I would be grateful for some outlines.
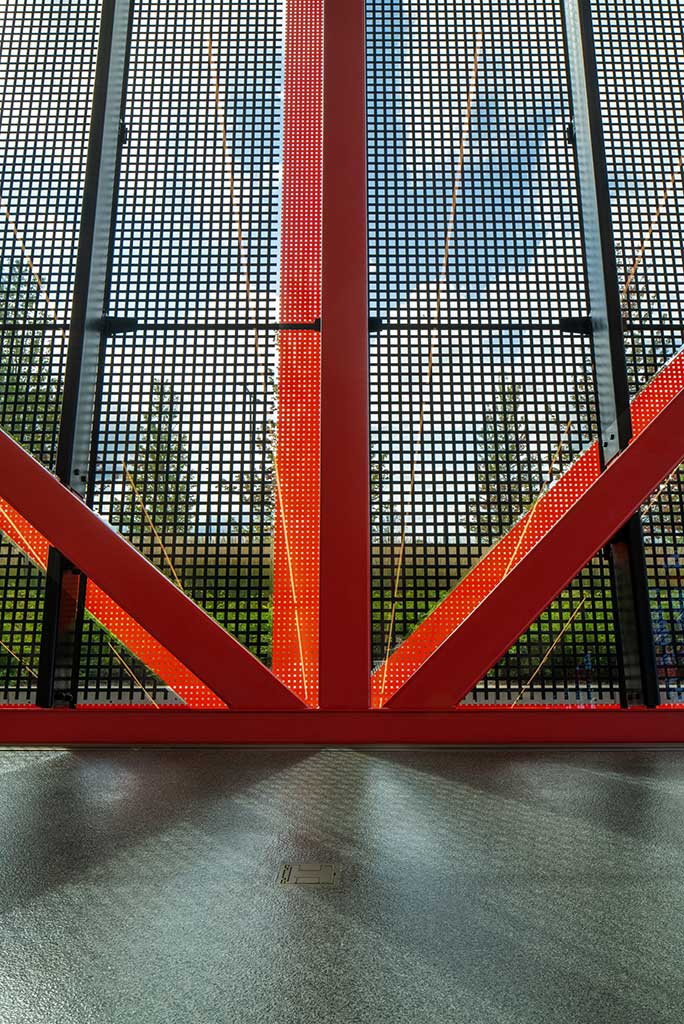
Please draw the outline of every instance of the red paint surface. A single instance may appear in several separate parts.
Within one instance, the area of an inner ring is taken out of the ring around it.
[[[122,621],[134,633],[136,624],[169,654],[233,708],[253,709],[264,708],[297,709],[302,705],[265,667],[149,562],[121,536],[7,435],[0,430],[0,494],[11,508],[89,577],[91,598],[103,614],[102,601],[92,587],[101,588],[110,600],[108,611],[113,625],[117,625],[116,605],[125,612]],[[147,638],[141,633],[136,638],[141,650]]]
[[[364,709],[368,707],[370,647],[368,345],[365,89],[364,0],[325,0],[325,55],[323,201],[323,318],[321,426],[321,560],[320,707],[330,709]]]
[[[515,744],[680,743],[684,741],[684,708],[662,707],[654,710],[594,707],[560,708],[465,708],[445,713],[376,711],[350,712],[311,711],[280,713],[262,713],[195,711],[168,708],[114,709],[104,714],[98,709],[81,708],[76,710],[7,709],[0,716],[0,743],[73,744],[222,744],[266,744],[270,743],[327,744]]]
[[[531,521],[529,512],[503,537],[486,554],[433,611],[391,655],[386,666],[382,665],[372,674],[372,703],[375,708],[387,702],[492,593],[501,582],[522,532],[526,533],[512,566],[518,565],[587,491],[600,475],[598,445],[594,443],[562,475],[537,506]],[[632,402],[633,442],[675,396],[684,390],[684,353],[680,353],[658,373]],[[554,562],[549,562],[544,570],[552,576],[554,587],[557,581]],[[566,585],[559,580],[554,595]],[[469,689],[479,681],[481,676],[469,683]],[[489,628],[496,629],[496,623],[493,619]],[[545,609],[541,605],[534,618]],[[621,496],[616,491],[615,501]]]
[[[571,507],[564,511],[536,544],[492,590],[461,624],[412,675],[388,703],[398,709],[449,709],[466,695],[601,547],[605,545],[638,509],[645,499],[680,463],[684,455],[684,389],[680,391],[659,414],[634,437],[627,449],[614,458]]]
[[[277,431],[277,457],[282,499],[276,501],[274,556],[272,672],[308,705],[316,706],[318,691],[320,474],[320,334],[312,331],[280,332],[279,347]],[[321,317],[321,231],[323,0],[286,0],[280,310],[280,323],[307,323]],[[288,557],[284,525],[287,530],[291,566]]]
[[[89,579],[86,589],[86,609],[99,625],[103,627],[145,665],[156,674],[160,681],[173,689],[189,707],[199,709],[219,709],[227,707],[216,694],[191,672],[98,587]],[[0,529],[37,566],[45,572],[49,545],[46,538],[12,508],[4,499],[0,498]]]

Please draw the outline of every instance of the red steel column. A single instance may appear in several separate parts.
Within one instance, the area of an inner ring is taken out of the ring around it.
[[[275,517],[272,672],[310,706],[317,706],[318,679],[320,468],[320,333],[309,331],[281,331],[279,341],[277,433],[277,469]],[[311,323],[321,315],[321,229],[323,0],[286,0],[281,238],[280,323]]]
[[[368,347],[366,176],[366,125],[364,0],[326,0],[324,15],[322,339],[321,417],[320,666],[319,701],[321,708],[348,710],[368,708],[370,661]]]

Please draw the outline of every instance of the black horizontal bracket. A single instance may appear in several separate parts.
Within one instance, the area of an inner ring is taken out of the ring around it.
[[[280,331],[315,331],[320,332],[321,328],[321,319],[320,317],[309,323],[293,323],[273,324],[269,325],[269,329]]]
[[[320,317],[310,322],[296,322],[257,324],[251,325],[247,323],[223,324],[200,324],[176,322],[152,323],[139,322],[136,318],[128,317],[104,316],[93,324],[94,328],[106,336],[117,335],[139,331],[208,330],[222,331],[239,330],[299,331],[321,332],[322,322]],[[368,317],[368,333],[376,333],[384,329],[385,324],[381,317]]]
[[[119,334],[132,333],[138,329],[138,322],[135,318],[125,317],[104,316],[97,322],[97,327],[103,335],[110,336]]]
[[[593,332],[593,325],[591,316],[572,316],[568,317],[561,317],[559,321],[559,328],[562,333],[568,333],[592,336]]]

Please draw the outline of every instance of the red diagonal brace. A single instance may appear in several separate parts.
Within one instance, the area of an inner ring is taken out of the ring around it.
[[[407,681],[489,595],[513,564],[523,559],[545,534],[601,474],[598,442],[594,442],[564,472],[535,508],[527,511],[510,530],[495,543],[437,606],[372,674],[373,706],[381,706]],[[630,405],[634,435],[638,435],[684,387],[684,350],[673,357],[635,397]]]
[[[265,667],[116,532],[6,434],[0,430],[0,494],[72,562],[219,696],[234,710],[298,710],[304,706]]]
[[[663,480],[677,467],[684,457],[684,392],[680,392],[586,490],[584,494],[493,590],[490,594],[441,645],[386,704],[394,709],[414,709],[447,710],[465,696],[600,549],[606,544]]]
[[[143,628],[100,588],[90,579],[86,586],[85,608],[98,626],[102,627],[123,645],[126,650],[140,661],[181,698],[188,708],[225,710],[226,705],[215,693]],[[0,531],[36,566],[44,572],[47,567],[49,544],[46,538],[4,499],[0,496]],[[114,706],[106,703],[103,706],[109,710]]]

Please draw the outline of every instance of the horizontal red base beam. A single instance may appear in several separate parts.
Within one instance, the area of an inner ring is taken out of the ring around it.
[[[42,710],[31,708],[6,709],[0,712],[0,744],[110,745],[247,744],[455,744],[635,744],[684,743],[684,707],[662,706],[657,709],[632,708],[627,710],[606,706],[597,708],[470,708],[444,712],[406,712],[385,710],[366,712],[233,712],[174,709],[110,709]]]

